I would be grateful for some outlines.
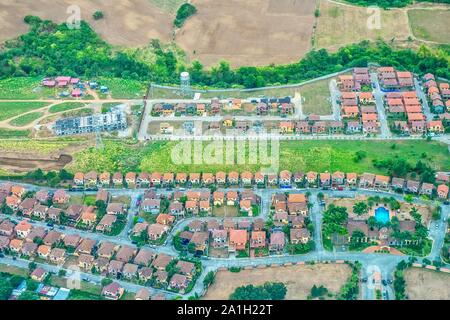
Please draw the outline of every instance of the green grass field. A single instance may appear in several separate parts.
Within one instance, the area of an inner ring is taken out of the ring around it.
[[[416,9],[408,10],[408,15],[412,31],[415,36],[420,39],[442,43],[450,44],[449,20],[450,22],[450,10],[438,10]]]
[[[40,112],[30,112],[32,113],[25,114],[14,119],[10,122],[11,125],[19,127],[22,127],[31,123],[44,115],[44,113]]]
[[[40,87],[40,85],[42,78],[10,78],[6,79],[0,80],[0,100],[14,99],[17,100],[30,100],[44,98],[53,95],[53,90]]]
[[[127,80],[115,78],[100,78],[99,83],[108,87],[111,93],[112,98],[117,99],[141,99],[145,93],[147,87],[147,83],[142,82],[135,80]]]
[[[395,141],[395,148],[391,148],[394,142],[368,141],[331,141],[321,140],[317,141],[280,141],[279,170],[301,171],[305,172],[312,170],[320,172],[331,171],[357,172],[358,173],[369,172],[385,174],[385,170],[373,167],[373,160],[380,160],[400,158],[405,159],[414,165],[419,159],[429,164],[436,170],[448,169],[448,161],[449,153],[446,145],[437,142],[415,141]],[[74,155],[74,162],[70,164],[69,169],[73,171],[79,170],[85,172],[92,170],[113,172],[117,170],[125,172],[131,171],[190,172],[211,172],[236,170],[241,171],[247,170],[256,171],[261,168],[261,164],[241,164],[235,165],[213,164],[174,164],[171,155],[176,142],[155,142],[142,147],[131,146],[118,142],[105,141],[105,149],[101,151],[92,148],[88,148]],[[357,163],[352,160],[357,151],[366,151],[366,157]]]
[[[44,102],[0,102],[0,121],[8,119],[33,110],[42,108],[48,105],[50,103]]]
[[[13,130],[0,128],[0,139],[22,138],[28,137],[30,133],[30,131],[28,130]]]
[[[329,79],[317,81],[306,85],[300,88],[300,93],[302,97],[302,109],[304,114],[328,115],[332,113],[331,107],[329,87]]]
[[[85,106],[85,104],[84,103],[76,102],[63,102],[65,103],[58,104],[51,107],[50,106],[49,112],[52,113],[56,113],[70,110],[78,108]]]

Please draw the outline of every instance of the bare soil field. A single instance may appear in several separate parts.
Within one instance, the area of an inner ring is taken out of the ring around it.
[[[250,284],[257,285],[261,285],[267,282],[283,282],[287,288],[286,300],[302,300],[306,299],[313,285],[320,286],[321,284],[334,294],[338,293],[343,284],[347,281],[351,274],[351,270],[346,264],[316,264],[314,265],[301,265],[281,267],[273,267],[262,269],[242,270],[237,273],[226,271],[220,271],[216,274],[216,278],[214,283],[208,290],[203,299],[209,300],[218,299],[223,300],[227,300],[237,287]]]
[[[404,271],[404,276],[406,283],[406,291],[410,300],[450,300],[450,274],[436,271],[418,268],[411,268]]]
[[[143,0],[127,0],[115,1],[113,5],[110,1],[100,0],[17,0],[13,1],[0,1],[0,41],[12,38],[28,31],[27,25],[22,20],[27,15],[34,15],[60,23],[66,21],[71,14],[67,12],[70,5],[78,5],[81,10],[81,18],[89,22],[93,27],[106,41],[117,45],[136,46],[145,45],[152,39],[159,39],[164,42],[170,41],[172,36],[172,27],[173,15],[156,6],[155,1]],[[105,15],[104,19],[95,21],[92,16],[95,11],[102,11]]]
[[[223,60],[228,60],[233,67],[247,65],[258,65],[274,63],[286,63],[298,60],[302,56],[310,50],[314,19],[314,13],[316,2],[312,0],[254,0],[248,1],[230,0],[226,1],[212,0],[192,0],[198,11],[197,14],[187,20],[184,26],[177,32],[176,41],[181,48],[193,59],[198,59],[206,66],[212,66]]]
[[[406,40],[410,34],[408,24],[408,18],[406,11],[397,9],[385,10],[381,10],[380,23],[379,28],[367,26],[376,26],[368,19],[375,14],[367,8],[333,3],[324,0],[320,0],[320,17],[318,18],[315,43],[316,47],[322,48],[337,49],[342,46],[347,44],[354,43],[364,40],[375,40],[379,38],[386,40]]]

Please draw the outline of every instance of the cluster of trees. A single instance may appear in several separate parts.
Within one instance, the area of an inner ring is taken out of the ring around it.
[[[179,7],[177,11],[176,17],[174,21],[174,25],[179,28],[183,25],[186,19],[193,15],[197,12],[197,10],[195,6],[191,4],[186,2]]]
[[[63,169],[59,171],[49,171],[46,173],[41,169],[39,168],[35,170],[28,172],[23,178],[24,180],[28,180],[37,182],[46,181],[49,185],[53,187],[56,186],[63,181],[73,180],[73,174]]]
[[[283,283],[277,282],[272,283],[267,281],[264,285],[259,286],[249,285],[238,287],[230,296],[229,300],[283,300],[287,292],[287,288]]]
[[[190,72],[192,85],[203,87],[232,88],[249,88],[300,82],[352,67],[366,66],[369,61],[385,65],[391,65],[399,69],[405,69],[421,74],[429,72],[441,77],[450,78],[449,58],[450,54],[450,46],[445,46],[432,50],[423,45],[416,51],[409,49],[396,50],[383,41],[374,42],[366,41],[346,46],[333,53],[323,49],[311,51],[299,62],[283,65],[271,65],[260,67],[242,67],[232,70],[228,62],[223,61],[210,70],[205,70],[202,64],[197,61],[187,65],[177,57],[172,48],[162,48],[157,40],[150,42],[155,58],[150,61],[138,60],[138,53],[114,48],[101,39],[86,22],[82,22],[79,29],[70,29],[64,24],[57,25],[51,21],[28,15],[25,20],[30,26],[30,31],[16,39],[6,42],[4,49],[0,54],[0,78],[26,76],[53,76],[59,74],[73,76],[96,77],[101,76],[140,80],[165,84],[179,84],[179,72],[186,71]]]
[[[337,234],[344,235],[347,233],[346,224],[348,220],[348,215],[346,207],[336,206],[334,204],[330,204],[327,210],[323,214],[323,232],[325,237],[328,237],[333,234]]]
[[[350,277],[346,283],[342,287],[338,296],[339,300],[356,300],[358,299],[359,289],[359,275],[361,268],[361,263],[357,261],[354,264],[350,263],[348,263],[352,269],[352,273]]]
[[[307,297],[313,299],[317,298],[321,299],[326,295],[328,294],[328,289],[322,285],[318,286],[314,285],[313,286],[311,289],[310,295]]]
[[[396,159],[373,160],[373,164],[375,168],[382,169],[387,169],[388,174],[392,176],[399,177],[406,177],[410,174],[412,178],[419,176],[421,182],[434,183],[435,181],[435,172],[429,165],[425,163],[420,160],[414,165],[403,159],[394,158]]]

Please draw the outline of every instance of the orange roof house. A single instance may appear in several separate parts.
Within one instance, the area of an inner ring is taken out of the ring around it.
[[[248,237],[247,232],[247,230],[240,230],[232,229],[230,230],[229,239],[229,251],[245,250],[247,242]]]

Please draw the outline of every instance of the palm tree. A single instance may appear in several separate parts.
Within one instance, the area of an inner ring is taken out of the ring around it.
[[[366,203],[364,202],[358,202],[354,204],[353,208],[353,212],[359,216],[368,212],[368,207]]]

